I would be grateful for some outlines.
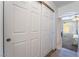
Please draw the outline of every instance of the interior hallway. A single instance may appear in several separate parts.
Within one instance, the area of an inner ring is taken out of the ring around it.
[[[3,2],[0,2],[1,6],[0,4],[0,10],[1,8],[0,12],[1,16],[0,15],[1,24],[0,22],[1,27],[0,31],[1,35],[0,34],[1,39],[0,42],[1,40],[0,49],[0,56],[3,57],[1,56],[10,57],[43,57],[47,55],[50,51],[56,49],[58,50],[56,50],[56,51],[52,53],[51,54],[49,57],[76,57],[77,55],[77,53],[67,49],[63,48],[62,49],[57,49],[57,48],[58,45],[59,47],[60,48],[62,46],[61,42],[58,41],[61,41],[61,19],[57,19],[62,15],[59,15],[63,13],[61,13],[62,10],[57,8],[60,8],[56,6],[52,0],[52,2],[48,1],[44,2],[45,1],[41,2],[36,2],[38,1],[30,2],[15,2],[17,1],[12,2],[8,1],[10,2],[5,2],[3,5]],[[6,53],[3,53],[3,49],[5,52]],[[3,23],[3,19],[5,20]],[[4,27],[4,30],[5,31],[1,31],[3,30]],[[4,36],[4,39],[3,41],[3,37]],[[56,3],[59,4],[59,3],[60,2]],[[4,34],[4,35],[3,34],[3,32],[5,33]],[[69,9],[71,8],[66,8]],[[3,14],[4,11],[4,16]],[[3,47],[5,48],[4,50]],[[74,9],[73,7],[72,9]],[[60,14],[58,13],[60,12]],[[2,45],[4,44],[4,46]]]

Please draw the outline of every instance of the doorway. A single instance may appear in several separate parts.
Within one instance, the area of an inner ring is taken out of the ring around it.
[[[78,40],[78,21],[76,20],[76,17],[75,20],[72,18],[71,19],[66,19],[65,17],[64,20],[62,19],[62,32],[61,32],[61,36],[62,36],[62,47],[77,52],[77,49],[78,49],[78,43],[77,43],[77,40]],[[74,16],[75,17],[75,16]]]

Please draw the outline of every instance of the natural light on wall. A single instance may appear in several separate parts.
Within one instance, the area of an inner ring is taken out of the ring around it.
[[[64,26],[63,31],[65,33],[69,33],[70,29],[70,23],[64,23],[64,24],[63,28]]]

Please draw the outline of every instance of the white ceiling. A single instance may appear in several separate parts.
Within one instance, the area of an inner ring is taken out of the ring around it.
[[[75,1],[53,1],[58,8],[68,4],[73,2]]]

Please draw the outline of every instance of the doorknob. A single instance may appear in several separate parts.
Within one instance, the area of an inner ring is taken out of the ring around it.
[[[9,38],[8,37],[6,41],[9,42],[12,40]]]
[[[61,31],[61,36],[62,38],[63,34]]]

